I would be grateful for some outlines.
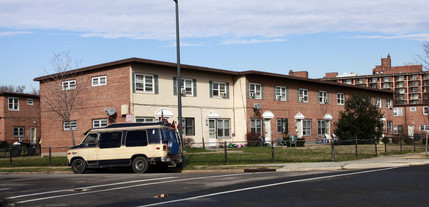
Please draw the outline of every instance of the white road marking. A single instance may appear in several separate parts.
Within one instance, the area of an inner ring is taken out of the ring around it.
[[[14,199],[18,198],[29,197],[39,195],[50,194],[62,192],[70,192],[76,189],[91,189],[103,187],[108,186],[118,185],[134,183],[138,182],[142,182],[158,180],[165,179],[174,178],[176,177],[166,177],[162,178],[159,178],[149,179],[130,181],[114,183],[99,185],[90,186],[80,187],[69,189],[60,190],[43,192],[37,193],[28,194],[17,196],[9,197],[6,199]]]
[[[227,191],[220,192],[203,195],[192,197],[174,200],[156,203],[139,206],[137,207],[145,207],[162,205],[180,202],[184,201],[195,200],[195,199],[211,197],[220,195],[233,193],[252,190],[263,188],[271,187],[281,185],[285,185],[287,184],[303,182],[319,180],[332,178],[348,176],[353,175],[363,174],[370,173],[394,169],[397,167],[390,167],[392,168],[388,168],[372,170],[357,172],[349,173],[334,175],[325,176],[310,178],[294,180],[277,183],[275,183],[263,185],[238,189]]]
[[[205,179],[209,178],[213,178],[230,177],[234,176],[251,175],[249,174],[241,173],[239,174],[230,174],[224,175],[210,176],[191,178],[187,178],[172,180],[156,182],[140,184],[128,186],[119,187],[106,189],[92,191],[88,191],[75,193],[66,194],[54,196],[43,197],[34,199],[19,201],[16,202],[17,204],[22,203],[27,203],[37,201],[52,199],[71,196],[96,193],[118,190],[120,190],[130,188],[145,186],[159,184],[171,183],[184,181],[197,180]],[[66,190],[62,190],[56,192],[70,192],[70,189]],[[12,197],[11,197],[7,199],[12,199]],[[47,192],[43,193],[41,194],[47,194],[45,193]],[[35,194],[31,194],[33,195],[37,194],[36,192]],[[175,178],[173,177],[168,177],[171,178]],[[166,178],[162,178],[160,179],[164,179]],[[80,189],[82,188],[77,188]],[[53,192],[55,191],[50,191]]]

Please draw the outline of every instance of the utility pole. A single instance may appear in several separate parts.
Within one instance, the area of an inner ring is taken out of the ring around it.
[[[181,95],[182,97],[181,90],[181,78],[180,59],[180,44],[179,25],[179,15],[178,4],[178,0],[173,0],[175,3],[176,24],[176,40],[177,60],[177,84],[178,110],[178,124],[180,125],[179,134],[179,138],[182,146],[183,148],[182,129],[182,106]]]

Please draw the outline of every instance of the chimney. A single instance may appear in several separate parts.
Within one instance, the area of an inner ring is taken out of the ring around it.
[[[303,78],[307,78],[308,80],[308,71],[298,71],[294,72],[293,70],[289,70],[289,76],[299,77]]]
[[[328,72],[330,73],[325,73],[325,77],[323,78],[334,78],[338,76],[338,72]]]

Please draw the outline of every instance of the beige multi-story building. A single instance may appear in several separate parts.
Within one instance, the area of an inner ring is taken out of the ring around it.
[[[372,75],[359,75],[354,73],[339,75],[336,73],[326,73],[325,77],[322,80],[345,84],[392,91],[396,92],[393,102],[388,106],[393,109],[394,118],[392,123],[388,123],[389,129],[387,134],[400,134],[402,131],[411,136],[415,133],[426,133],[429,129],[428,111],[429,97],[429,71],[422,71],[422,65],[391,66],[391,58],[389,54],[386,58],[381,58],[381,64],[372,69]]]
[[[391,121],[393,112],[383,105],[393,98],[394,92],[316,80],[308,79],[308,73],[290,71],[290,75],[285,75],[253,71],[238,72],[190,65],[181,65],[182,118],[183,137],[190,138],[199,143],[204,142],[206,146],[215,145],[218,141],[237,142],[246,142],[248,133],[254,133],[268,141],[289,134],[309,139],[333,133],[332,123],[337,120],[339,111],[343,109],[345,99],[354,92],[359,92],[369,94],[385,113],[385,119]],[[44,146],[57,146],[56,151],[63,152],[72,145],[71,141],[70,130],[75,132],[77,144],[83,138],[82,134],[91,128],[103,127],[111,123],[120,122],[149,122],[158,121],[163,117],[168,119],[170,123],[177,120],[177,64],[138,58],[131,58],[74,70],[69,72],[77,75],[58,84],[50,80],[60,74],[56,74],[35,78],[40,81],[42,132]],[[78,103],[72,116],[70,125],[64,122],[44,105],[44,100],[52,87],[63,88],[63,90],[71,90],[82,89]]]

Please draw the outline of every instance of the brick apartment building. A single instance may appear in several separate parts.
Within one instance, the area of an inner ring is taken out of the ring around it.
[[[396,134],[405,133],[411,136],[415,133],[425,133],[429,131],[428,108],[429,99],[428,95],[429,89],[429,71],[422,71],[422,65],[391,66],[391,58],[389,54],[386,58],[381,58],[381,65],[376,66],[372,71],[373,75],[358,75],[354,73],[348,74],[338,75],[338,73],[326,73],[325,77],[321,80],[325,80],[350,85],[388,90],[396,92],[393,103],[389,107],[393,108],[393,123],[388,123],[389,127],[388,134]]]
[[[40,100],[38,95],[18,93],[4,92],[0,92],[0,141],[5,142],[10,145],[16,142],[20,142],[24,144],[37,144],[40,138],[41,131],[40,114]]]
[[[181,65],[182,73],[182,109],[184,137],[191,138],[196,142],[205,141],[206,145],[216,145],[217,141],[239,142],[246,141],[246,134],[253,132],[270,140],[283,136],[283,132],[309,139],[333,133],[332,123],[338,119],[338,112],[343,109],[345,99],[354,92],[365,93],[371,96],[384,113],[386,121],[393,120],[393,112],[385,105],[392,102],[394,92],[316,80],[308,79],[308,73],[290,71],[290,75],[285,75],[253,71],[238,72],[188,65]],[[162,116],[172,121],[177,121],[177,99],[176,64],[139,58],[131,58],[69,71],[79,75],[60,84],[55,83],[55,87],[68,87],[63,90],[71,90],[79,84],[85,87],[80,96],[80,103],[72,117],[72,126],[66,126],[64,122],[42,106],[41,111],[43,146],[71,147],[70,129],[75,131],[77,144],[82,140],[84,132],[91,128],[102,127],[114,122],[146,122],[157,121]],[[35,81],[40,81],[41,100],[54,83],[49,81],[49,77],[55,77],[58,73],[47,76],[35,78]]]

